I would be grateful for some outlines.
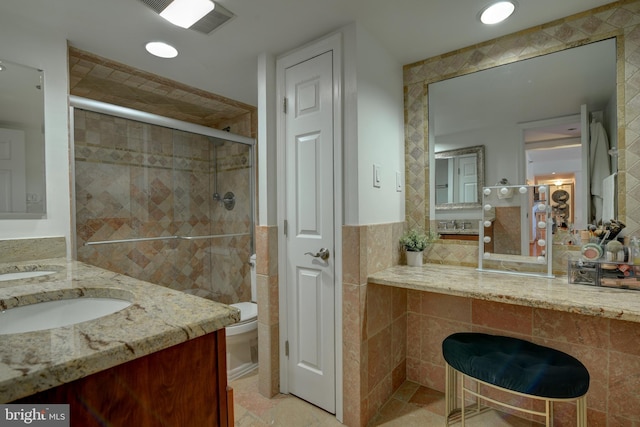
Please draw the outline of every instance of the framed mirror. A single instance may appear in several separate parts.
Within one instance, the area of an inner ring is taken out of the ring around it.
[[[573,213],[574,222],[580,229],[597,220],[592,192],[598,188],[603,176],[615,174],[617,169],[618,118],[617,97],[616,38],[611,38],[553,53],[519,61],[428,84],[429,152],[429,164],[437,166],[429,169],[430,210],[427,216],[432,220],[450,219],[451,212],[444,210],[438,202],[437,153],[481,145],[485,147],[484,183],[494,184],[505,178],[510,182],[533,184],[543,182],[542,177],[558,174],[568,178],[563,180],[562,185],[572,185],[574,206]],[[589,126],[596,121],[602,125],[608,140],[605,149],[595,157],[590,155]],[[589,169],[594,159],[603,159],[609,166],[595,173]],[[483,212],[478,208],[474,214],[480,219]],[[471,206],[454,207],[469,210]]]
[[[44,75],[42,70],[0,59],[0,219],[35,219],[44,217],[46,211],[45,170],[44,98]]]
[[[552,262],[553,224],[550,187],[546,185],[501,185],[484,187],[482,191],[483,219],[480,228],[478,270],[506,272],[517,274],[553,277]]]
[[[436,209],[442,209],[446,210],[464,208],[480,208],[481,196],[481,191],[484,186],[484,146],[481,145],[459,149],[435,152],[435,195]]]

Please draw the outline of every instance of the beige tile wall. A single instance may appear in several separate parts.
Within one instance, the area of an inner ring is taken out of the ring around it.
[[[191,87],[93,54],[73,47],[69,47],[70,93],[73,95],[117,105],[218,129],[229,128],[232,133],[254,138],[257,136],[257,109],[252,106],[218,95]]]
[[[634,323],[536,308],[505,304],[447,295],[408,290],[407,295],[407,362],[407,379],[444,392],[444,361],[442,357],[441,342],[452,332],[473,331],[517,337],[566,352],[581,360],[590,372],[591,380],[587,401],[589,426],[632,426],[640,424],[640,381],[640,351],[637,344],[640,334],[639,326]],[[562,426],[575,425],[575,404],[555,404],[555,425]],[[526,408],[534,406],[526,399],[511,400]]]
[[[351,426],[364,426],[367,422],[405,379],[405,369],[406,291],[367,284],[368,275],[401,262],[398,242],[404,228],[403,222],[363,226],[343,226],[343,388],[344,424]]]
[[[256,226],[257,282],[257,289],[259,305],[258,318],[259,353],[259,391],[263,396],[272,397],[280,392],[279,341],[279,303],[278,260],[278,230],[276,226]]]

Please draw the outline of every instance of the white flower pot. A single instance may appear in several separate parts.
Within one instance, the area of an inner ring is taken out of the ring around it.
[[[408,266],[418,267],[423,265],[423,251],[418,252],[412,251],[406,251],[407,263]]]

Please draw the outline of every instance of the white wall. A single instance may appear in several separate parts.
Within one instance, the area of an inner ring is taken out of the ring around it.
[[[69,91],[68,82],[67,46],[63,34],[47,31],[5,11],[0,16],[0,40],[2,40],[2,50],[0,54],[3,59],[44,70],[45,82],[45,139],[47,210],[46,219],[14,220],[0,220],[0,239],[7,239],[64,236],[70,249],[71,223],[70,190],[69,126],[67,95]]]
[[[266,226],[272,226],[277,224],[277,149],[276,116],[278,103],[276,97],[276,59],[274,55],[264,53],[258,56],[258,126],[257,151],[258,165],[257,169],[258,177],[258,214],[256,218],[257,225]]]
[[[404,206],[404,137],[403,82],[402,65],[364,28],[356,23],[345,28],[345,159],[344,164],[345,186],[345,223],[352,225],[362,225],[405,221]],[[380,165],[380,189],[373,186],[373,164]],[[396,172],[400,173],[403,191],[396,191]]]

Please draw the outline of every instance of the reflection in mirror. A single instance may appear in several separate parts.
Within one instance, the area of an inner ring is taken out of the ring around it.
[[[479,269],[485,271],[502,271],[516,274],[541,275],[552,277],[552,244],[553,240],[552,225],[552,209],[548,201],[549,187],[545,185],[534,186],[524,185],[485,186],[482,191],[483,218],[480,230],[479,259]]]
[[[435,152],[435,193],[436,209],[472,208],[480,206],[481,190],[484,185],[484,146],[476,146],[453,150]]]
[[[0,219],[42,218],[45,213],[45,169],[44,146],[45,142],[44,127],[44,76],[41,70],[0,59]]]
[[[495,184],[505,177],[510,182],[535,184],[548,181],[548,175],[563,174],[570,177],[562,182],[573,184],[573,223],[576,229],[585,229],[587,224],[597,221],[597,208],[592,206],[601,195],[603,178],[617,171],[617,132],[616,39],[612,38],[553,53],[520,61],[429,84],[428,91],[428,102],[430,162],[435,162],[435,152],[458,149],[483,144],[485,148],[485,184]],[[451,212],[442,211],[434,198],[437,192],[434,168],[430,168],[430,220],[451,219]],[[607,142],[601,143],[590,141],[589,135],[592,122],[601,123]],[[596,163],[600,166],[594,172],[590,166]],[[482,215],[479,209],[474,213],[478,218]],[[590,144],[592,151],[599,153],[590,156]]]

